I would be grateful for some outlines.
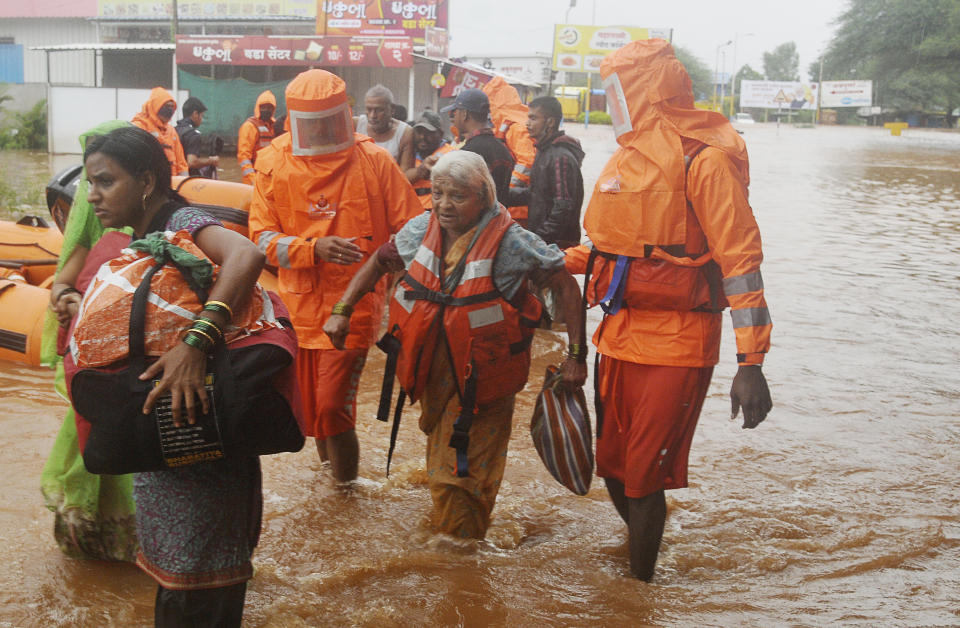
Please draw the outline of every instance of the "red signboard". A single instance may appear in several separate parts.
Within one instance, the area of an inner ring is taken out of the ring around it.
[[[382,38],[360,37],[265,37],[261,36],[219,37],[188,35],[177,35],[176,60],[178,64],[187,65],[324,66],[351,66],[405,68],[413,67],[412,40],[408,37]]]
[[[430,27],[447,29],[448,11],[447,0],[318,0],[316,31],[320,35],[357,36],[411,36],[418,45],[423,43],[425,28]]]
[[[491,76],[460,67],[453,67],[447,77],[446,82],[440,94],[440,97],[449,98],[457,96],[462,90],[472,88],[482,88],[491,78]]]

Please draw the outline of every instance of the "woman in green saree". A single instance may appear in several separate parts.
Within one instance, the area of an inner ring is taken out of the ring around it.
[[[135,561],[137,547],[132,490],[132,475],[98,475],[89,473],[85,468],[79,448],[73,407],[67,412],[41,476],[41,488],[47,508],[55,513],[54,536],[63,553],[73,558],[125,561]],[[58,273],[74,253],[87,253],[105,232],[87,200],[86,172],[82,171],[68,218],[58,265]],[[42,362],[55,369],[55,389],[65,399],[69,400],[66,390],[61,356],[57,354],[58,321],[51,311],[47,311],[42,346]],[[90,139],[131,123],[118,120],[101,123],[80,136],[81,150],[85,148]],[[64,294],[51,294],[51,300],[59,298]]]

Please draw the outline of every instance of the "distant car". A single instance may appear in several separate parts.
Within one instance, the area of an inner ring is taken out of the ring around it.
[[[735,113],[730,122],[736,123],[745,124],[751,124],[755,123],[755,121],[751,114],[744,112]]]

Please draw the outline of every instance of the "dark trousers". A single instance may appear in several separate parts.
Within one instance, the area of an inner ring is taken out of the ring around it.
[[[170,590],[158,585],[155,606],[155,628],[237,628],[241,626],[246,587],[246,581],[231,586],[208,589],[188,590]]]

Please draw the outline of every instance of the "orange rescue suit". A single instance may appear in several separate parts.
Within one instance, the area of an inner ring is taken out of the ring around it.
[[[513,220],[504,208],[498,206],[498,213],[484,227],[458,267],[464,270],[458,284],[449,292],[444,292],[442,273],[443,257],[441,228],[435,216],[431,215],[427,232],[407,273],[398,284],[391,301],[389,330],[400,340],[401,346],[397,367],[397,377],[413,402],[419,399],[426,385],[437,343],[446,342],[461,398],[465,395],[466,383],[471,374],[476,376],[476,403],[480,405],[520,391],[528,380],[531,340],[541,314],[541,304],[524,288],[508,302],[493,284],[493,262],[501,241]]]
[[[658,39],[634,42],[607,56],[600,67],[619,147],[599,177],[583,221],[587,235],[600,252],[629,257],[650,284],[645,289],[657,292],[656,281],[667,287],[667,277],[683,277],[693,296],[670,307],[669,286],[643,304],[633,303],[606,318],[594,338],[602,354],[640,364],[694,367],[713,366],[718,360],[721,323],[720,313],[693,309],[703,298],[704,276],[682,272],[683,268],[700,267],[707,274],[713,261],[719,268],[713,289],[723,291],[713,303],[720,306],[730,303],[740,365],[761,364],[770,344],[771,322],[764,297],[760,266],[762,258],[761,235],[748,200],[749,166],[745,144],[721,114],[694,109],[690,78],[666,41]],[[581,273],[585,270],[589,248],[582,246],[567,250],[567,269]],[[608,281],[614,264],[598,262],[598,282]]]
[[[332,235],[354,239],[365,255],[371,255],[411,218],[423,211],[411,186],[392,158],[368,138],[357,134],[353,146],[335,153],[316,157],[293,156],[291,150],[291,133],[275,138],[259,155],[257,179],[250,211],[250,237],[266,255],[269,263],[279,268],[279,294],[289,310],[302,347],[312,349],[334,349],[322,326],[359,266],[324,263],[314,256],[314,240]],[[386,280],[381,280],[374,293],[366,295],[355,307],[345,345],[347,349],[368,348],[374,341],[381,321]]]
[[[160,142],[170,163],[172,176],[182,175],[187,177],[189,169],[178,134],[173,126],[161,120],[157,114],[163,105],[170,102],[177,103],[169,91],[161,87],[156,87],[151,90],[149,98],[143,105],[141,111],[133,117],[132,123],[140,128],[149,132]]]
[[[516,162],[511,178],[510,185],[510,193],[519,193],[529,189],[531,172],[536,154],[536,149],[526,127],[528,107],[523,104],[515,88],[510,85],[501,77],[494,77],[482,87],[490,102],[490,113],[495,135],[504,141],[514,157]],[[529,214],[527,206],[508,207],[511,215],[518,220],[525,220]]]
[[[275,136],[275,120],[272,116],[268,122],[260,119],[260,106],[264,104],[272,104],[276,109],[276,99],[271,91],[266,90],[258,96],[254,108],[254,114],[243,123],[238,131],[237,152],[237,157],[241,170],[243,183],[253,185],[254,181],[256,158],[259,150],[266,148]]]

